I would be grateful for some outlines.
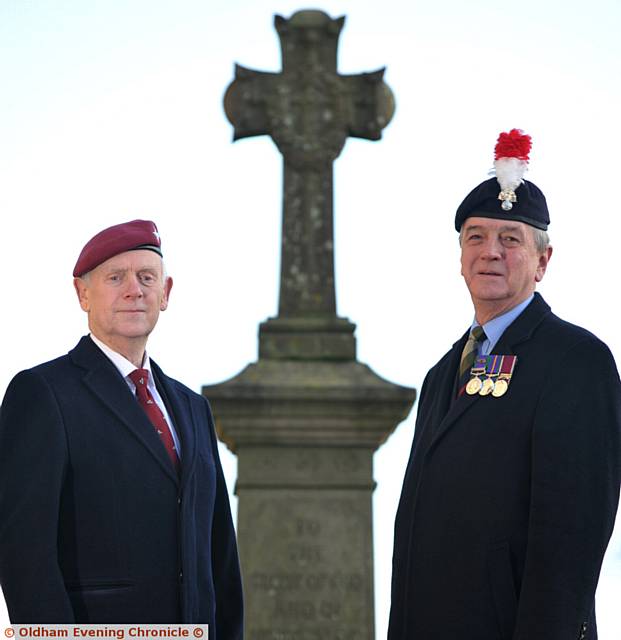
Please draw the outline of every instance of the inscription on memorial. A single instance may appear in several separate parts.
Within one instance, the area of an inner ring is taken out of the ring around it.
[[[372,621],[372,592],[371,538],[368,524],[371,514],[370,494],[366,491],[338,491],[324,497],[321,489],[309,486],[306,490],[283,490],[278,492],[262,490],[248,492],[245,512],[240,514],[240,538],[247,527],[255,532],[253,540],[242,548],[242,566],[246,556],[252,556],[252,571],[246,575],[248,613],[255,619],[260,616],[264,623],[254,627],[249,636],[250,640],[285,638],[300,628],[300,621],[312,623],[312,629],[322,634],[322,638],[357,638],[368,638],[369,625]]]

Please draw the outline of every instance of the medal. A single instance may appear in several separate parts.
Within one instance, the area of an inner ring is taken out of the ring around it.
[[[482,381],[479,376],[485,373],[487,364],[487,357],[480,357],[475,360],[474,366],[470,369],[470,375],[473,376],[466,385],[466,393],[469,395],[474,395],[480,392]]]
[[[486,396],[491,395],[497,398],[502,396],[507,392],[517,359],[515,355],[488,355],[477,358],[470,372],[471,378],[467,384],[465,390],[468,395],[477,395]]]
[[[506,379],[500,379],[496,381],[492,394],[495,397],[500,397],[505,394],[508,388],[508,383]]]
[[[479,392],[482,386],[482,380],[478,377],[474,377],[467,383],[466,388],[466,393],[470,395],[475,395]]]
[[[492,394],[495,397],[501,397],[507,392],[511,379],[517,358],[518,357],[506,355],[502,357],[499,375],[494,387]]]
[[[483,382],[481,388],[479,391],[479,395],[486,396],[493,392],[495,383],[494,378],[498,377],[503,357],[496,355],[489,355],[487,358],[487,362],[486,373],[488,377]]]

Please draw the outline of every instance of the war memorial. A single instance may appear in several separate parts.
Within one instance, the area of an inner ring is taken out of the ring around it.
[[[276,15],[274,23],[282,49],[282,72],[263,72],[236,65],[235,77],[225,93],[224,110],[234,129],[234,140],[268,134],[283,157],[283,195],[279,313],[259,326],[259,358],[230,380],[203,388],[215,411],[219,437],[238,458],[238,535],[246,607],[245,640],[374,640],[372,496],[374,485],[372,462],[374,452],[407,416],[415,400],[416,390],[389,383],[356,358],[355,324],[337,314],[334,272],[333,205],[333,163],[340,155],[348,136],[378,141],[395,109],[393,93],[383,81],[383,70],[341,76],[337,70],[337,48],[344,17],[333,19],[321,11],[304,10],[286,19]]]

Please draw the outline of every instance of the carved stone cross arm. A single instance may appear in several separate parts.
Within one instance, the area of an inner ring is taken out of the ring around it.
[[[353,75],[339,75],[335,73],[280,74],[258,71],[235,64],[235,80],[228,87],[224,100],[225,112],[234,129],[234,140],[268,134],[275,142],[285,161],[301,169],[333,161],[339,156],[348,136],[379,141],[382,131],[392,119],[395,107],[394,98],[389,87],[383,82],[384,68],[371,72]]]
[[[340,155],[348,136],[377,140],[394,113],[394,97],[383,79],[384,69],[355,75],[339,75],[336,64],[338,39],[345,18],[332,19],[321,11],[299,11],[288,20],[276,15],[275,24],[281,43],[283,68],[280,73],[263,72],[236,65],[235,78],[226,91],[224,102],[226,115],[234,126],[234,140],[259,135],[270,135],[283,157],[284,179],[279,314],[274,326],[285,327],[284,319],[295,321],[296,332],[300,326],[315,327],[319,321],[352,335],[353,325],[337,317],[335,298],[333,224],[333,162]]]

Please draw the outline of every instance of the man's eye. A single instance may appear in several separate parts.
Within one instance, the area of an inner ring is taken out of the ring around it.
[[[155,281],[155,277],[151,274],[144,274],[140,276],[141,282],[145,284],[153,284]]]

